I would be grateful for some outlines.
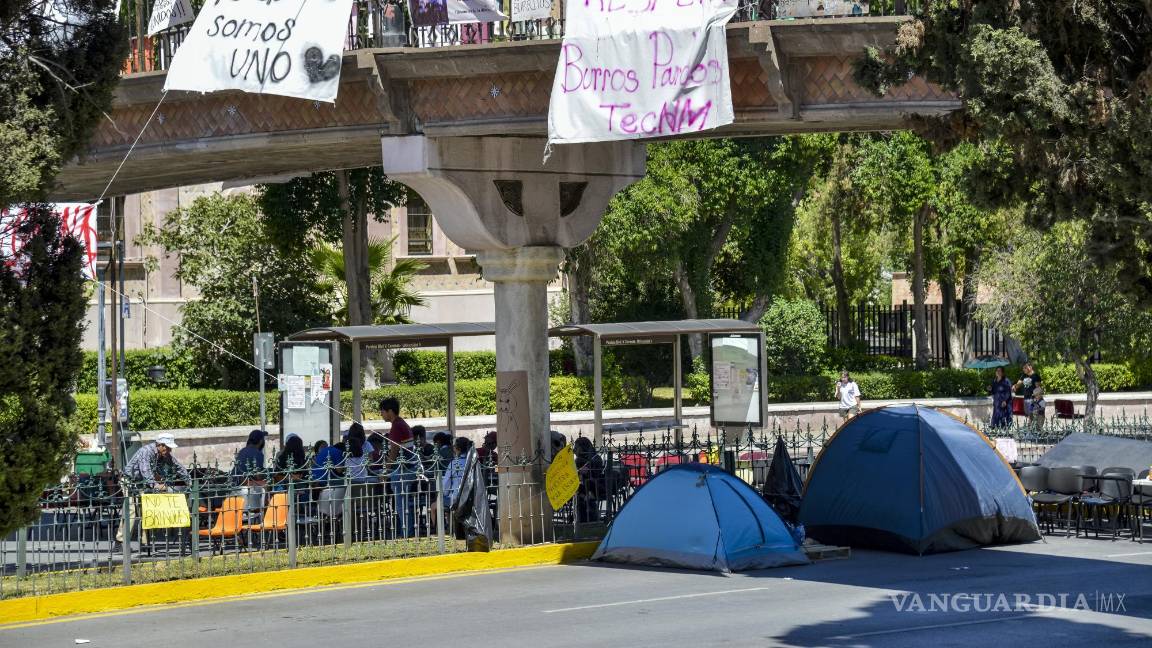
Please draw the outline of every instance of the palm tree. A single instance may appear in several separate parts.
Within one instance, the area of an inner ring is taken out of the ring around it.
[[[373,324],[399,324],[412,322],[409,316],[412,308],[426,303],[423,297],[411,288],[412,279],[428,266],[415,259],[399,259],[392,263],[392,251],[396,238],[388,240],[374,238],[368,241],[368,262]],[[312,266],[318,277],[318,283],[322,291],[329,295],[333,321],[338,325],[347,325],[349,321],[345,259],[341,249],[330,244],[322,243],[313,248],[311,255]]]

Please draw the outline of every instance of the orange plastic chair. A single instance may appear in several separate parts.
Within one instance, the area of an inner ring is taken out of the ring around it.
[[[265,510],[261,524],[245,525],[244,530],[263,532],[277,532],[286,530],[288,521],[289,505],[287,493],[280,492],[272,494],[270,501]]]
[[[212,529],[203,529],[198,532],[200,536],[215,539],[238,536],[242,528],[243,513],[245,505],[245,498],[241,496],[230,496],[224,500],[219,512],[216,516]]]

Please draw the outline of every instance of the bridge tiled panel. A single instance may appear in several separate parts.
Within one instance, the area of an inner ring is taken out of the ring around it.
[[[775,107],[775,102],[768,90],[768,76],[757,59],[736,59],[731,61],[729,70],[734,110],[738,111],[743,109]]]
[[[542,116],[547,114],[554,72],[550,70],[530,73],[517,73],[422,80],[412,82],[411,90],[412,106],[421,121],[428,123]],[[767,89],[767,77],[757,59],[733,60],[730,71],[733,100],[735,109],[774,107],[775,103]]]
[[[285,97],[239,93],[225,94],[209,94],[190,100],[164,102],[141,140],[141,144],[185,141],[196,139],[350,126],[361,126],[382,123],[376,96],[364,82],[342,84],[336,105]],[[114,113],[116,128],[105,121],[98,128],[90,144],[94,149],[127,145],[140,130],[156,105],[152,104],[137,104],[117,108]]]
[[[553,71],[540,71],[463,77],[430,79],[413,81],[411,85],[411,103],[416,115],[421,121],[430,123],[538,116],[547,114],[550,93],[554,75]]]
[[[894,87],[883,97],[879,97],[858,85],[853,78],[853,57],[821,57],[799,59],[799,77],[802,87],[802,103],[806,105],[831,104],[842,104],[861,102],[947,101],[956,98],[920,77],[915,77],[905,84]]]

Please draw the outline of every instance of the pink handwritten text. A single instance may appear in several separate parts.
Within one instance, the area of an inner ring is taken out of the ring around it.
[[[664,102],[659,110],[647,111],[643,109],[633,110],[631,103],[611,104],[601,104],[599,108],[608,110],[609,131],[619,130],[628,134],[642,133],[646,135],[674,134],[692,130],[703,131],[713,102],[708,101],[698,109],[693,109],[691,98],[684,98],[668,102]]]

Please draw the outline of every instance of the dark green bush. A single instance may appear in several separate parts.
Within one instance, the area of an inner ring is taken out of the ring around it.
[[[780,375],[798,375],[817,371],[824,365],[827,342],[825,331],[825,318],[816,305],[809,300],[776,298],[758,324],[765,334],[765,356],[768,373]]]
[[[199,386],[203,383],[197,379],[199,373],[188,356],[174,352],[171,348],[163,347],[154,349],[128,350],[125,354],[125,369],[119,369],[120,377],[127,377],[130,389],[186,389]],[[94,351],[86,351],[76,389],[77,393],[96,393],[98,370],[98,354]],[[155,365],[165,366],[167,382],[160,386],[155,385],[147,375],[148,368]],[[111,368],[111,357],[106,359],[106,368]]]
[[[447,369],[445,351],[418,350],[412,351],[396,351],[393,362],[397,381],[404,385],[416,385],[428,383],[445,382]],[[457,380],[471,380],[494,379],[496,374],[496,357],[494,351],[459,351],[454,353]],[[555,349],[550,351],[550,372],[553,376],[574,374],[574,367],[570,349]]]

